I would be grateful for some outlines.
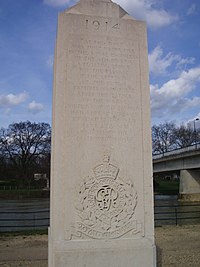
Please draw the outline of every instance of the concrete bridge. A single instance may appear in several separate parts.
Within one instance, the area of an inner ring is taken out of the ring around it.
[[[171,173],[177,173],[180,178],[180,183],[179,190],[180,198],[185,200],[192,201],[200,201],[200,144],[195,145],[181,149],[175,150],[161,154],[157,155],[153,155],[153,170],[154,176],[165,173],[167,174]]]

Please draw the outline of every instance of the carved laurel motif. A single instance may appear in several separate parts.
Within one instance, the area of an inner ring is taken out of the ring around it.
[[[116,238],[122,236],[131,231],[133,232],[137,232],[137,223],[134,219],[134,214],[137,203],[137,194],[133,186],[133,184],[125,182],[117,178],[119,172],[119,168],[111,164],[109,156],[104,156],[103,163],[97,166],[93,169],[94,173],[94,177],[89,177],[81,186],[79,190],[76,207],[80,221],[76,226],[76,230],[80,236],[83,234],[91,238]]]

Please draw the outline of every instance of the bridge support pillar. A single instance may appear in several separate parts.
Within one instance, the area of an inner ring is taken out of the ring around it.
[[[181,170],[180,173],[180,178],[179,195],[179,199],[185,201],[200,201],[200,170],[196,170],[192,169],[194,170]]]

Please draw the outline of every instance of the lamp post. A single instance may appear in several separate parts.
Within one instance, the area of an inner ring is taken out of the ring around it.
[[[197,149],[197,137],[196,126],[195,122],[196,124],[196,121],[199,121],[199,118],[196,118],[194,121],[194,133],[195,137],[194,135],[195,139],[195,149]]]

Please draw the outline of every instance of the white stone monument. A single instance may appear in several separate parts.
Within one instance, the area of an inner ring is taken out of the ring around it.
[[[156,267],[155,256],[154,232],[152,174],[150,121],[150,109],[148,71],[146,29],[145,23],[131,18],[121,7],[109,0],[81,0],[78,4],[60,14],[58,23],[57,42],[55,52],[54,81],[53,110],[52,160],[51,179],[51,217],[49,233],[49,267],[143,267]]]

